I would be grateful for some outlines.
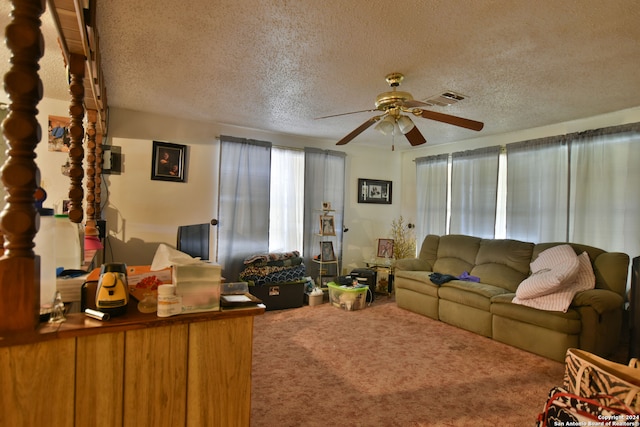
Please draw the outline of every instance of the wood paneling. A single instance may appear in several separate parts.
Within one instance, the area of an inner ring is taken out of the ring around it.
[[[22,427],[41,426],[74,427],[74,403],[75,351],[76,339],[65,339],[42,342],[35,344],[0,348],[0,426]]]
[[[76,400],[77,410],[75,414],[76,426],[91,427],[122,427],[124,370],[124,344],[125,332],[78,337],[76,375]]]
[[[187,426],[193,427],[206,426],[250,426],[250,412],[252,341],[253,317],[245,317],[225,320],[214,324],[213,322],[191,324],[189,334],[189,371],[187,419]]]
[[[184,425],[186,415],[187,387],[187,362],[188,324],[182,324],[142,330],[130,331],[126,332],[125,350],[124,426],[138,427],[145,425],[157,427],[171,427]]]

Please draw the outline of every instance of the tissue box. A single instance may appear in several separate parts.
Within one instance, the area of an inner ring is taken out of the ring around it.
[[[366,299],[369,288],[368,286],[358,286],[354,287],[350,286],[342,286],[332,282],[328,283],[329,295],[329,300],[333,306],[349,311],[364,309],[366,306]]]
[[[176,287],[176,294],[182,297],[182,313],[190,313],[220,310],[221,276],[221,266],[217,264],[202,263],[200,264],[178,265],[172,266],[172,280]]]

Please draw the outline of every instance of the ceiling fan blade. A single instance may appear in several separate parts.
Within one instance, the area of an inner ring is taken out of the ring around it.
[[[466,128],[471,130],[478,131],[482,130],[484,126],[484,123],[468,119],[466,119],[437,112],[427,110],[423,110],[420,114],[421,117],[449,124]]]
[[[405,134],[405,136],[412,146],[415,146],[420,145],[426,143],[426,140],[422,134],[415,125],[410,131]]]
[[[324,119],[329,118],[347,115],[360,113],[367,112],[379,111],[375,109],[370,109],[368,110],[356,111],[344,113],[337,114],[319,117],[315,118],[314,120]]]
[[[374,116],[365,122],[346,136],[336,143],[336,145],[345,145],[365,130],[382,117],[383,116]]]

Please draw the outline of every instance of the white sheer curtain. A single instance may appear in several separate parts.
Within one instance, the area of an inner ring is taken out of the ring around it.
[[[534,242],[567,241],[568,213],[569,158],[568,146],[563,137],[551,137],[506,145],[508,166],[507,177],[506,238]]]
[[[320,248],[315,246],[318,240],[314,238],[320,214],[317,210],[322,208],[322,202],[330,202],[332,207],[335,211],[334,221],[336,234],[334,251],[337,259],[341,261],[342,251],[343,227],[345,167],[345,153],[341,152],[311,148],[305,148],[305,199],[304,228],[304,248],[303,253],[308,273],[312,278],[317,276],[317,265],[312,261],[313,255],[319,253]]]
[[[301,150],[273,147],[271,151],[271,172],[269,246],[269,252],[281,252],[297,250],[302,252],[303,248],[304,189],[305,153]]]
[[[218,262],[223,266],[223,275],[227,282],[236,282],[244,260],[247,256],[268,251],[270,176],[270,159],[271,143],[237,138],[221,135],[219,210],[218,255]]]
[[[443,154],[434,156],[423,157],[415,159],[416,165],[416,187],[417,191],[416,198],[417,211],[416,224],[416,242],[422,242],[427,234],[446,235],[447,211],[448,173],[448,154]]]
[[[638,186],[640,182],[640,123],[575,134],[571,139],[571,177],[572,181],[571,200],[571,222],[569,240],[598,247],[608,251],[618,251],[628,253],[632,258],[640,254],[640,202]]]
[[[500,146],[496,146],[461,152],[452,153],[451,204],[450,233],[470,235],[485,238],[493,238],[495,231],[498,173],[498,167],[500,150]]]

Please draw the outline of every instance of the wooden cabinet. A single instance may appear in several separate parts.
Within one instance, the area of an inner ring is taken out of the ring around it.
[[[124,330],[54,339],[24,345],[0,346],[0,425],[13,427],[41,425],[71,426],[168,426],[250,426],[250,417],[253,319],[255,314],[263,313],[264,309],[248,309],[246,315],[215,313],[211,319],[203,319],[202,315],[196,317],[197,321],[186,321],[178,316],[172,321],[154,320],[143,325],[129,325]]]

